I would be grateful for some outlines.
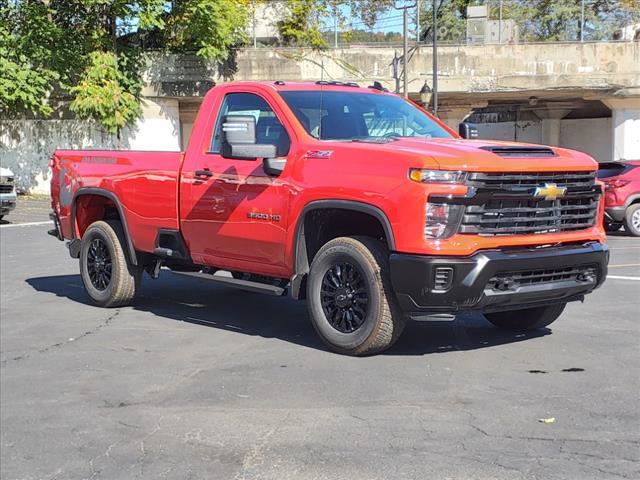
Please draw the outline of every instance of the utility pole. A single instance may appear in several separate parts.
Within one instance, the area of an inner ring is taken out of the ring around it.
[[[403,93],[405,98],[408,98],[408,33],[408,11],[406,7],[403,10]]]
[[[502,30],[503,10],[503,1],[499,0],[499,26],[498,39],[500,45],[502,42]]]
[[[420,17],[420,6],[421,0],[417,0],[416,9],[416,43],[420,43],[421,28]]]
[[[437,48],[437,0],[433,0],[432,32],[433,44],[432,54],[433,60],[432,68],[433,72],[432,87],[433,94],[432,98],[433,106],[433,114],[437,116],[438,104],[438,71]]]
[[[585,13],[585,0],[581,0],[581,12],[580,33],[580,42],[584,42],[584,33]]]
[[[417,3],[408,4],[406,0],[401,2],[401,6],[398,5],[398,0],[396,0],[395,7],[398,10],[403,9],[403,94],[406,99],[409,95],[408,90],[408,17],[408,10],[415,7]]]
[[[338,46],[338,25],[337,6],[334,6],[334,46],[337,50]]]
[[[253,34],[253,44],[254,48],[257,48],[256,26],[256,10],[257,6],[255,0],[253,3],[253,20],[252,24]]]

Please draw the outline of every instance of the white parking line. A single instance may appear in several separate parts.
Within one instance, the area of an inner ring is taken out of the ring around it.
[[[0,225],[0,228],[21,227],[30,226],[45,225],[50,224],[48,225],[53,225],[53,223],[50,219],[49,221],[33,222],[24,223],[10,224]]]
[[[625,280],[640,281],[640,277],[621,276],[607,275],[606,279],[618,279]]]

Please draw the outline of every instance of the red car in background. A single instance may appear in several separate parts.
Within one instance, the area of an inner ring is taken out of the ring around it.
[[[640,236],[640,160],[635,161],[599,163],[598,178],[604,182],[605,186],[605,226],[608,231],[618,231],[624,224],[625,231],[634,236]]]

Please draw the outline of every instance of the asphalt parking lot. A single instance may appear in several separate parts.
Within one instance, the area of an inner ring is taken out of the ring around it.
[[[0,387],[1,454],[0,475],[3,479],[160,479],[577,479],[640,478],[640,239],[619,235],[611,237],[610,279],[582,304],[571,304],[551,329],[531,335],[499,332],[477,315],[461,315],[452,322],[411,322],[399,342],[388,353],[368,358],[349,358],[326,352],[307,320],[304,303],[243,292],[163,272],[158,282],[145,279],[142,296],[133,307],[107,310],[90,306],[81,284],[76,261],[70,259],[63,243],[46,235],[47,202],[35,203],[8,216],[0,227],[1,258]],[[553,424],[538,420],[554,417]]]

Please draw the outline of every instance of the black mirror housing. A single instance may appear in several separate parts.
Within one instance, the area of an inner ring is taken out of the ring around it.
[[[459,124],[459,134],[462,138],[467,139],[475,139],[479,138],[479,131],[477,125],[472,123],[463,122]]]
[[[269,144],[260,144],[256,143],[256,124],[255,117],[248,115],[230,115],[223,118],[222,129],[222,142],[221,155],[226,158],[249,160],[254,160],[258,158],[272,158],[276,156],[276,146]]]

